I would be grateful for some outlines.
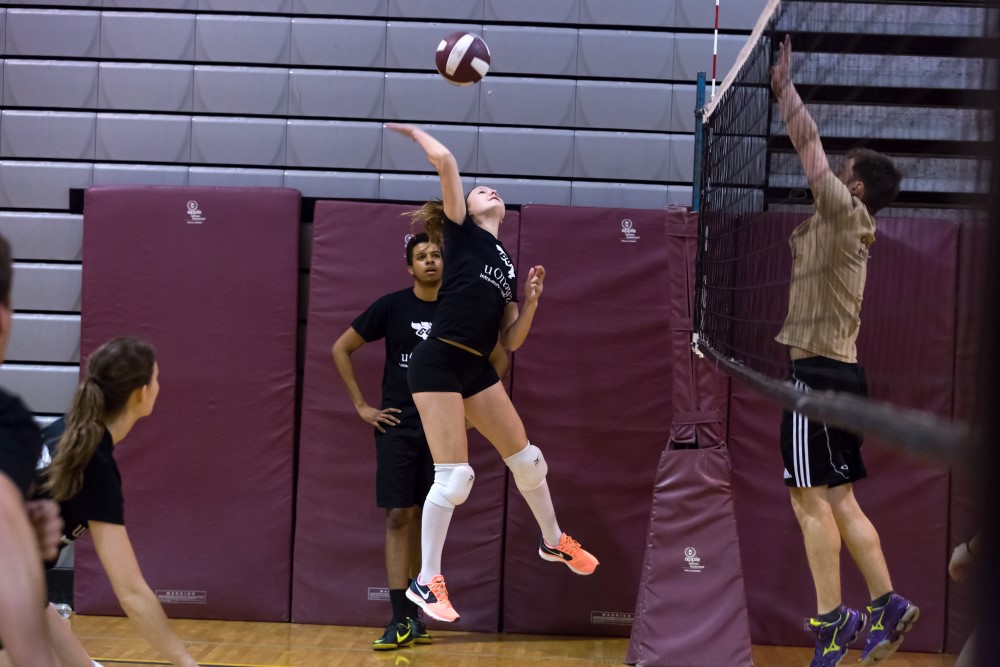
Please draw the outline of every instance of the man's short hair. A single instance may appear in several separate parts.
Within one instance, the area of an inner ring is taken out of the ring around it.
[[[412,266],[414,248],[419,244],[424,243],[429,243],[430,239],[427,233],[421,232],[410,237],[406,246],[406,260],[407,266]]]
[[[10,244],[4,236],[0,234],[0,306],[10,307],[10,295],[12,283],[12,254]]]
[[[853,171],[854,177],[864,183],[864,193],[861,198],[869,212],[873,215],[893,202],[898,197],[902,175],[888,156],[870,149],[862,148],[857,148],[847,152],[846,159],[853,159]]]

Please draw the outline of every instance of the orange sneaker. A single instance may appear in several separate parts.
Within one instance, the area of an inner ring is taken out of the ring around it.
[[[434,575],[426,585],[418,583],[418,578],[414,578],[407,590],[406,594],[407,598],[416,604],[430,617],[443,622],[454,622],[460,617],[449,601],[444,579],[442,575]]]
[[[540,543],[538,553],[545,560],[563,563],[577,575],[591,575],[600,563],[594,556],[582,548],[579,543],[563,532],[558,547],[551,547],[542,539]]]

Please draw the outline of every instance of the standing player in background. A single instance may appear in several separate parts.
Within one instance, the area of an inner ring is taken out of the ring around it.
[[[6,653],[14,665],[29,667],[53,667],[57,664],[48,643],[45,615],[45,583],[42,566],[42,557],[51,558],[56,555],[60,525],[57,507],[50,501],[38,501],[25,505],[25,499],[34,476],[34,471],[41,449],[41,437],[32,417],[20,399],[0,389],[0,565],[0,656]],[[11,306],[12,262],[10,244],[0,235],[0,363],[3,362],[10,337],[13,311]]]
[[[93,352],[87,362],[87,376],[76,392],[51,463],[45,472],[45,489],[59,502],[65,524],[63,542],[67,545],[89,530],[98,556],[121,606],[140,634],[176,667],[198,667],[171,627],[158,599],[143,577],[125,526],[122,480],[112,453],[138,420],[151,414],[159,392],[158,371],[153,347],[137,338],[114,338]],[[48,614],[52,645],[63,667],[91,667],[83,648],[54,608],[50,606]]]
[[[431,643],[432,639],[419,619],[416,605],[407,599],[406,590],[420,569],[420,509],[433,482],[434,467],[422,424],[407,383],[406,374],[410,357],[417,345],[426,339],[437,305],[438,292],[442,279],[442,253],[439,244],[430,242],[426,232],[410,237],[406,247],[407,270],[414,280],[413,286],[381,297],[359,316],[332,346],[332,357],[348,393],[361,419],[375,427],[376,461],[376,500],[379,507],[386,509],[385,560],[393,615],[382,636],[373,643],[374,650],[390,650],[413,643]],[[381,408],[372,407],[365,399],[356,378],[351,355],[364,344],[384,338],[386,357],[382,381]],[[497,344],[489,360],[501,377],[506,372],[507,358],[502,348]]]
[[[431,200],[412,215],[423,222],[432,241],[444,244],[445,268],[440,303],[431,327],[431,338],[417,348],[409,363],[408,382],[424,425],[435,466],[434,482],[423,508],[423,563],[419,576],[411,584],[406,595],[435,619],[450,622],[460,617],[449,601],[441,566],[441,555],[454,508],[468,498],[475,476],[469,462],[466,420],[491,442],[510,469],[517,486],[532,511],[542,533],[538,551],[542,559],[565,563],[575,574],[592,574],[599,562],[559,528],[546,480],[547,466],[539,448],[528,441],[524,426],[486,357],[499,339],[505,350],[515,351],[527,337],[543,286],[545,271],[540,265],[531,268],[526,279],[524,310],[519,312],[515,297],[515,269],[498,236],[506,207],[495,190],[477,186],[465,197],[457,162],[447,148],[423,130],[409,125],[390,124],[386,126],[418,143],[441,178],[442,200]]]
[[[815,203],[815,214],[792,231],[790,242],[793,258],[788,315],[776,341],[787,346],[791,362],[791,380],[802,390],[834,390],[867,396],[867,378],[857,361],[856,344],[870,246],[875,241],[875,213],[895,200],[901,177],[889,157],[866,149],[849,151],[838,174],[832,172],[815,124],[791,81],[791,41],[786,35],[771,74],[771,84],[792,143],[801,160]],[[818,612],[809,625],[818,636],[812,667],[834,667],[866,624],[866,614],[841,604],[840,551],[844,542],[868,585],[872,600],[868,606],[868,635],[860,662],[866,665],[886,659],[896,650],[920,613],[916,606],[894,592],[877,531],[861,509],[853,493],[852,483],[868,476],[861,455],[862,437],[809,420],[802,414],[785,411],[781,427],[781,449],[794,512],[801,528],[816,592]]]

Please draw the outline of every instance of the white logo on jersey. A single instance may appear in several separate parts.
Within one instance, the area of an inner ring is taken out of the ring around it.
[[[497,244],[496,247],[500,256],[500,258],[503,262],[508,268],[508,279],[515,279],[515,272],[514,267],[501,245]]]
[[[411,322],[411,326],[415,331],[417,336],[424,340],[427,340],[431,326],[431,322]]]

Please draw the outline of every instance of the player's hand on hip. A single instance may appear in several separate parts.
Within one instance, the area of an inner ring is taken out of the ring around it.
[[[392,414],[401,412],[401,410],[394,408],[388,408],[381,410],[368,405],[358,408],[358,412],[362,419],[376,428],[382,433],[386,432],[382,425],[391,426],[399,424],[400,420]]]
[[[543,266],[539,265],[531,268],[528,273],[524,291],[526,302],[531,303],[537,302],[543,290],[543,284],[546,272]]]
[[[58,556],[59,544],[62,534],[63,525],[58,504],[52,500],[44,499],[30,501],[26,503],[27,514],[35,530],[42,557],[46,560],[52,560]]]
[[[776,96],[780,97],[785,89],[791,84],[791,58],[792,48],[790,38],[787,34],[784,40],[779,46],[779,51],[774,65],[771,69],[771,87]]]

